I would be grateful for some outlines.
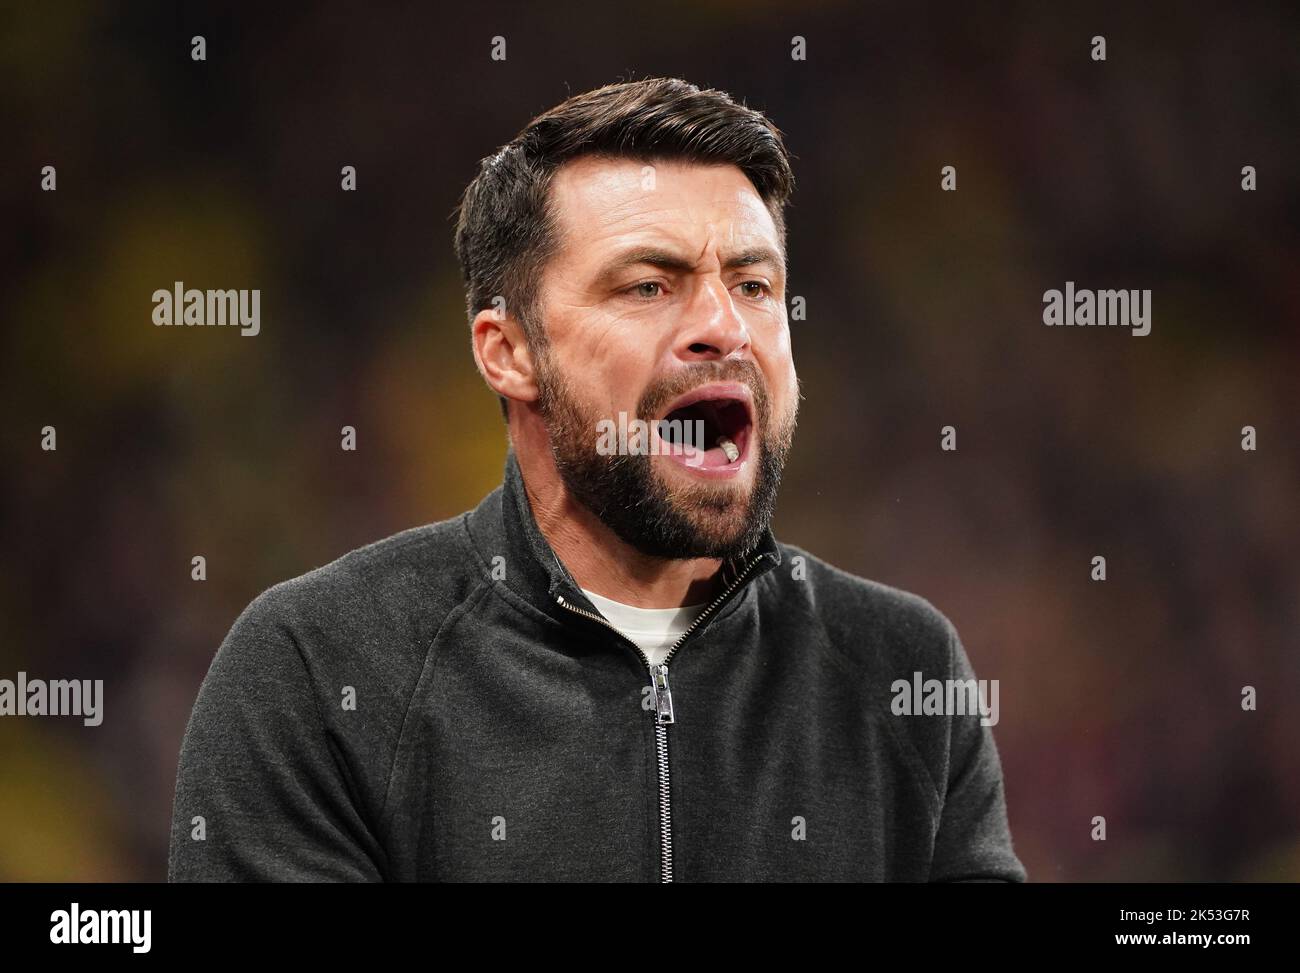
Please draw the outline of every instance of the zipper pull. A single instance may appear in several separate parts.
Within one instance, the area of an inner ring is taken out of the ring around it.
[[[674,723],[671,692],[668,681],[668,667],[664,664],[660,664],[652,668],[652,684],[655,696],[656,712],[656,723],[661,725]]]

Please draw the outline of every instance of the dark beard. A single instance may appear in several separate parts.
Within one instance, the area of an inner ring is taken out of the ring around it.
[[[650,387],[637,405],[636,417],[648,423],[685,391],[712,381],[740,381],[748,386],[754,399],[755,425],[751,432],[751,456],[757,448],[755,478],[747,499],[732,485],[701,483],[670,488],[654,470],[651,455],[602,455],[596,450],[598,420],[616,418],[584,413],[561,376],[556,374],[545,354],[537,362],[539,410],[546,422],[556,467],[569,493],[629,545],[646,555],[670,559],[739,558],[756,547],[769,527],[794,427],[794,410],[782,430],[771,426],[771,405],[761,373],[752,361],[704,362],[685,369],[669,382]]]

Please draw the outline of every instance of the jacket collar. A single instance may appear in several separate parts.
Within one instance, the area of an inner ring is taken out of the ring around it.
[[[504,577],[500,580],[536,608],[551,617],[570,624],[572,615],[559,606],[559,598],[593,613],[597,611],[555,553],[538,526],[529,501],[514,450],[509,448],[506,456],[503,483],[468,514],[468,528],[475,545],[489,565],[504,563]],[[715,617],[723,616],[739,601],[738,594],[756,578],[781,564],[780,550],[772,531],[768,527],[757,546],[744,557],[726,560],[722,568],[722,583],[728,587],[750,566],[742,584],[732,591],[728,604],[718,611]],[[504,562],[493,561],[496,556],[504,557]]]

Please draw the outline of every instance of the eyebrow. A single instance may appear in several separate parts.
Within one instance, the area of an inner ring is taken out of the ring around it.
[[[622,252],[604,265],[596,277],[597,286],[608,283],[621,272],[633,266],[648,265],[671,271],[688,272],[694,269],[693,261],[657,246],[638,246]],[[784,264],[777,252],[767,246],[755,246],[736,253],[723,260],[723,270],[729,270],[764,263],[770,264],[777,270],[784,271]]]

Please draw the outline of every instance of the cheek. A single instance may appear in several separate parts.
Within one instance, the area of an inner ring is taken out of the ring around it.
[[[653,350],[630,341],[616,342],[607,337],[600,342],[575,342],[570,352],[569,372],[574,378],[574,387],[580,389],[584,400],[613,418],[620,410],[632,415],[654,372],[651,356]]]
[[[789,410],[796,394],[797,380],[793,359],[788,328],[783,326],[774,331],[767,346],[763,351],[761,362],[765,374],[768,378],[770,395],[773,401],[773,409],[778,416]]]
[[[606,342],[600,349],[599,357],[595,357],[590,348],[585,352],[589,366],[599,370],[606,398],[614,402],[635,404],[656,374],[655,363],[655,349],[648,342],[624,339],[617,342]]]

